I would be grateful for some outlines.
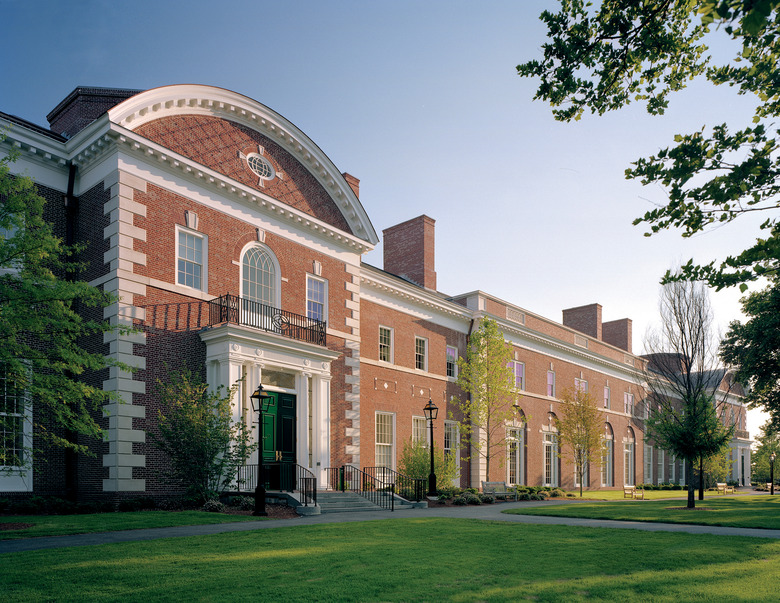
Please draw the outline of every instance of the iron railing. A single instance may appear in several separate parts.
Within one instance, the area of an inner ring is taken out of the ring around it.
[[[350,465],[345,465],[340,467],[330,467],[325,469],[326,473],[327,488],[331,490],[356,493],[384,509],[394,511],[395,495],[395,484],[386,482],[365,472],[357,467]]]
[[[294,463],[271,462],[273,463],[264,463],[265,479],[265,489],[292,492],[298,492],[300,496],[300,501],[305,507],[310,504],[317,505],[317,480],[313,473],[306,468]],[[250,464],[239,467],[236,482],[237,491],[248,492],[254,491],[257,485],[258,464]]]
[[[427,480],[423,478],[412,478],[387,467],[364,467],[363,471],[369,475],[385,483],[391,483],[395,485],[395,493],[400,497],[408,501],[412,501],[419,502],[424,497]]]
[[[214,299],[209,302],[209,321],[210,325],[225,323],[232,323],[247,326],[274,333],[297,340],[319,345],[326,346],[326,325],[324,321],[317,320],[234,295],[227,294]]]

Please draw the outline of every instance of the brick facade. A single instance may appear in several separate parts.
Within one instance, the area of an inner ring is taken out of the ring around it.
[[[485,317],[496,320],[513,349],[514,361],[524,365],[525,386],[518,393],[518,416],[512,427],[523,435],[517,482],[538,486],[551,481],[545,439],[552,431],[562,392],[585,384],[604,415],[605,433],[613,440],[612,479],[603,485],[599,466],[591,469],[589,488],[621,487],[624,478],[644,482],[644,441],[638,382],[643,359],[632,354],[631,320],[602,321],[600,304],[564,310],[562,325],[480,291],[451,296],[436,291],[433,218],[421,216],[384,230],[384,271],[360,262],[379,240],[358,198],[360,180],[336,169],[319,148],[294,126],[264,106],[228,91],[201,86],[174,86],[145,92],[77,89],[50,116],[59,133],[98,119],[94,144],[70,156],[65,141],[46,135],[50,158],[39,183],[49,202],[48,217],[64,238],[72,226],[75,238],[86,245],[81,259],[88,264],[84,279],[115,293],[121,299],[102,313],[106,321],[136,327],[135,333],[109,333],[84,345],[137,368],[132,374],[114,369],[86,377],[124,400],[103,409],[106,441],[94,445],[95,457],[70,459],[56,451],[47,452],[47,463],[34,465],[35,494],[56,494],[72,484],[81,498],[173,495],[178,489],[160,476],[167,461],[152,444],[161,407],[155,384],[183,363],[216,387],[245,379],[234,402],[234,419],[254,421],[248,396],[258,385],[296,395],[295,458],[324,482],[326,468],[350,464],[366,467],[376,464],[376,414],[393,416],[393,465],[412,435],[413,421],[430,399],[440,408],[433,440],[441,447],[446,421],[460,420],[453,399],[464,396],[447,369],[448,348],[465,358],[469,335]],[[285,323],[239,324],[245,308],[232,315],[217,312],[228,296],[246,297],[244,254],[259,249],[273,267],[273,307],[305,318],[311,311],[310,282],[325,287],[326,344],[288,336]],[[483,479],[510,481],[506,454],[491,464],[490,476],[468,450],[461,450],[460,486],[478,486]],[[199,241],[204,251],[201,287],[179,281],[181,233]],[[18,168],[41,161],[42,129],[16,124],[23,156]],[[46,177],[65,184],[73,164],[75,223],[68,227],[61,186],[47,188]],[[555,457],[555,483],[569,489],[575,484],[572,466]],[[379,357],[379,327],[392,330],[392,356]],[[267,170],[262,178],[250,169],[250,155]],[[425,366],[418,366],[416,340],[424,342]],[[555,392],[548,396],[548,374],[554,374]],[[636,402],[631,409],[623,407],[629,393]],[[122,128],[120,136],[109,131],[113,123]],[[626,471],[625,458],[632,458],[633,471]],[[610,393],[609,407],[603,403],[606,388]]]

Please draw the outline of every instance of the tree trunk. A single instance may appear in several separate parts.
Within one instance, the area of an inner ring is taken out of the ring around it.
[[[703,464],[704,460],[702,456],[699,459],[699,501],[704,500],[704,475]]]
[[[687,508],[694,509],[695,507],[694,483],[693,476],[693,464],[691,460],[685,460],[686,467],[686,471],[688,476],[688,493]]]

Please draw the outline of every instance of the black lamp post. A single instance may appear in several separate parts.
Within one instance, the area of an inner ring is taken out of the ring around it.
[[[436,496],[436,478],[434,464],[433,427],[433,422],[437,417],[438,409],[429,398],[429,401],[423,409],[425,417],[429,421],[430,437],[430,463],[429,486],[428,496]]]
[[[255,506],[253,516],[267,516],[266,507],[266,500],[265,477],[263,453],[263,413],[269,409],[272,398],[272,395],[266,394],[261,384],[250,397],[251,402],[254,411],[258,413],[258,439],[259,443],[258,456],[258,465],[257,482],[255,490]]]
[[[774,495],[774,465],[776,458],[775,452],[771,453],[769,458],[770,460],[770,495]]]

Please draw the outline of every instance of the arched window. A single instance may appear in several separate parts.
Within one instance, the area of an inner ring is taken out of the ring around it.
[[[525,447],[525,415],[521,409],[518,417],[511,425],[507,427],[507,454],[508,458],[507,469],[507,482],[511,485],[524,485],[525,461],[524,455]]]
[[[635,443],[634,431],[629,427],[625,438],[624,439],[624,485],[635,485],[634,453]]]
[[[265,249],[257,245],[248,249],[243,256],[242,267],[242,298],[270,306],[275,306],[277,302],[276,290],[277,268],[273,256]]]
[[[610,487],[614,486],[614,436],[612,428],[609,423],[605,423],[604,444],[603,455],[601,469],[601,481],[603,487]]]
[[[555,424],[556,416],[552,413],[548,413],[548,426],[543,426],[544,466],[544,485],[557,487],[559,484],[558,443],[558,436]]]

